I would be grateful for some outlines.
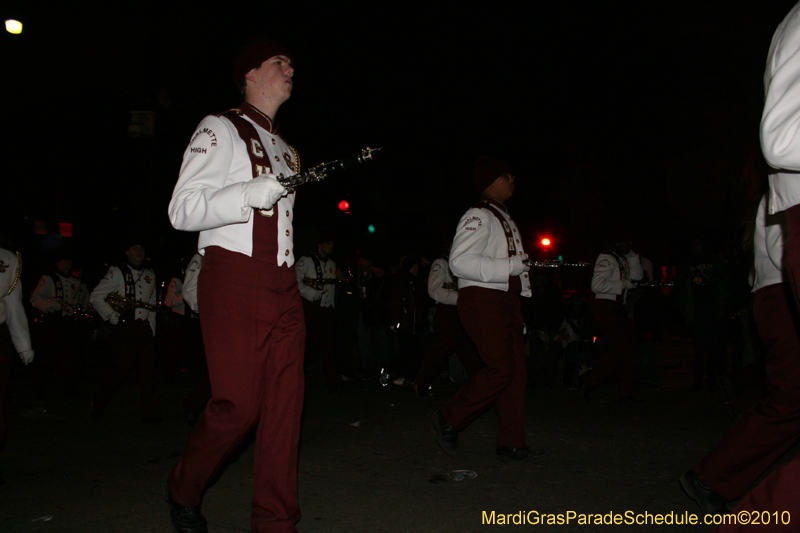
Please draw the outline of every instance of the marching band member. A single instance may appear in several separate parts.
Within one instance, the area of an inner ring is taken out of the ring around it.
[[[57,376],[63,381],[64,393],[75,394],[78,390],[79,329],[76,320],[75,312],[78,308],[82,297],[80,280],[72,276],[73,261],[69,255],[63,252],[58,255],[55,271],[41,277],[31,296],[30,302],[41,314],[39,319],[41,346],[39,353],[36,383],[37,393],[46,394],[52,391]]]
[[[498,414],[497,444],[496,453],[502,459],[522,459],[531,455],[531,449],[526,445],[525,432],[524,399],[527,378],[520,296],[531,297],[531,287],[520,233],[505,204],[513,195],[515,178],[510,167],[500,160],[485,157],[478,160],[474,176],[476,188],[483,195],[480,202],[465,213],[460,222],[454,239],[449,263],[452,271],[459,279],[458,314],[466,331],[476,346],[479,354],[485,364],[441,410],[434,413],[433,422],[440,446],[448,455],[457,456],[459,433],[493,404]]]
[[[448,259],[450,248],[448,245],[446,254],[432,263],[428,280],[428,294],[435,302],[435,309],[433,321],[433,341],[425,356],[413,385],[417,397],[426,397],[432,394],[430,390],[432,381],[452,354],[456,352],[471,379],[476,374],[480,366],[480,361],[474,345],[467,335],[459,318],[457,309],[458,293],[457,280],[450,270]]]
[[[194,429],[182,459],[167,479],[171,521],[178,532],[206,533],[207,524],[199,509],[202,495],[207,484],[225,460],[253,427],[257,426],[251,529],[260,532],[292,532],[300,514],[297,497],[297,458],[304,385],[303,364],[305,333],[302,303],[294,269],[292,213],[296,194],[288,192],[276,178],[300,172],[297,153],[279,135],[274,121],[279,108],[291,96],[293,69],[290,53],[272,39],[260,38],[248,41],[234,61],[234,78],[245,99],[238,109],[203,119],[185,152],[180,174],[169,207],[169,217],[175,229],[200,232],[198,247],[204,258],[198,286],[198,306],[213,396]]]
[[[154,338],[156,327],[156,280],[154,272],[144,266],[146,256],[144,247],[136,240],[125,249],[126,261],[118,265],[111,265],[107,274],[90,294],[90,302],[103,320],[113,325],[109,343],[112,352],[108,358],[108,367],[94,394],[91,415],[96,421],[103,418],[107,407],[117,392],[123,385],[132,365],[137,362],[141,392],[141,409],[143,422],[155,422],[160,420],[158,400],[158,384]],[[107,301],[111,298],[124,298],[124,302],[115,308]]]
[[[599,330],[604,336],[610,348],[593,368],[581,376],[580,394],[584,400],[599,384],[614,375],[618,378],[619,400],[624,403],[639,402],[634,343],[633,328],[625,307],[626,292],[636,287],[634,281],[643,280],[643,272],[639,255],[632,251],[632,240],[626,237],[599,255],[595,265],[591,285],[595,298],[592,305],[592,311]]]
[[[4,325],[0,337],[0,448],[3,444],[5,435],[4,408],[4,401],[9,380],[12,358],[11,343],[18,354],[25,366],[32,362],[34,357],[27,320],[22,302],[22,289],[20,281],[22,267],[20,255],[0,247],[0,326]],[[9,332],[11,342],[8,342]]]
[[[336,264],[330,256],[333,250],[334,240],[328,236],[320,236],[316,253],[301,257],[294,265],[300,293],[303,299],[303,306],[306,325],[306,352],[311,356],[319,355],[328,389],[333,391],[342,385],[341,374],[338,369],[335,345],[335,330],[334,301],[336,273]],[[333,281],[320,285],[309,284],[314,279]]]

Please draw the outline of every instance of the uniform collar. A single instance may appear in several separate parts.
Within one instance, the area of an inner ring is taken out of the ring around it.
[[[503,211],[504,213],[509,214],[507,207],[499,201],[489,196],[484,194],[481,199],[481,200],[486,202]]]
[[[258,125],[266,130],[271,134],[277,133],[277,128],[270,117],[265,114],[252,105],[246,102],[243,102],[240,107],[243,114],[252,120]]]

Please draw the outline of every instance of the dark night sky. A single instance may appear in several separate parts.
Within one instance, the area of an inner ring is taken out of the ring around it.
[[[452,231],[461,213],[475,200],[469,177],[476,155],[488,152],[507,159],[517,169],[518,191],[510,206],[532,239],[545,231],[557,236],[563,253],[585,256],[596,247],[606,220],[629,220],[654,257],[676,247],[686,232],[734,230],[744,215],[742,180],[745,162],[757,143],[764,63],[772,32],[795,1],[729,1],[724,11],[696,2],[649,3],[541,4],[520,8],[505,2],[462,2],[448,7],[406,3],[393,6],[288,3],[282,8],[170,7],[140,4],[120,14],[76,12],[69,7],[0,9],[4,18],[16,17],[26,25],[22,36],[0,36],[3,93],[0,106],[3,128],[2,156],[5,191],[3,230],[31,248],[42,244],[30,238],[33,220],[73,222],[76,248],[99,255],[117,252],[117,235],[140,225],[163,256],[192,242],[169,227],[165,211],[185,146],[201,116],[239,104],[230,76],[230,59],[241,40],[255,31],[272,35],[292,49],[296,65],[294,95],[277,116],[287,139],[301,151],[304,167],[353,154],[367,146],[384,146],[387,155],[373,165],[300,190],[296,218],[300,238],[312,238],[317,227],[334,227],[356,246],[367,222],[376,224],[380,242],[434,241]],[[157,134],[153,139],[129,139],[126,134],[131,109],[155,110]],[[336,212],[336,202],[347,197],[354,208],[350,216]]]

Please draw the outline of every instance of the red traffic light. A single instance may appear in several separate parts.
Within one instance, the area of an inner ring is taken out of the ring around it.
[[[551,240],[548,238],[542,238],[540,242],[541,242],[542,246],[543,246],[547,247],[551,245]]]
[[[350,204],[345,200],[343,200],[339,202],[338,206],[339,210],[344,211],[346,211],[345,212],[349,210]]]

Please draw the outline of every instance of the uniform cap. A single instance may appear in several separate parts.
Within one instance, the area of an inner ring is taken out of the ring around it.
[[[288,49],[276,41],[266,37],[253,37],[246,42],[238,52],[234,60],[233,69],[233,78],[234,82],[238,87],[242,83],[247,72],[254,68],[258,67],[266,60],[277,55],[283,55],[290,59],[292,59]]]

